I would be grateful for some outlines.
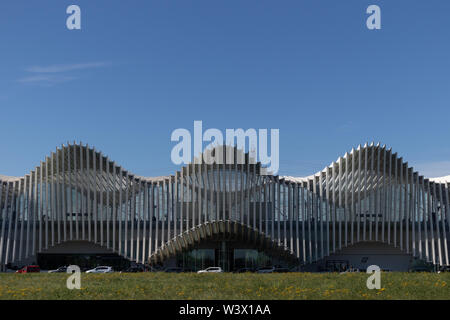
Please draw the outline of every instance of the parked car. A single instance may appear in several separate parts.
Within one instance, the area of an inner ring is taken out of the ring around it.
[[[132,273],[140,272],[144,272],[144,268],[139,266],[132,266],[128,268],[123,271],[123,272]]]
[[[108,266],[99,266],[85,272],[88,273],[109,273],[113,272],[113,271],[112,267]]]
[[[179,273],[183,272],[183,269],[178,267],[169,267],[165,269],[164,272],[171,273]]]
[[[206,268],[207,269],[197,271],[197,273],[222,273],[223,271],[221,267],[210,267]]]
[[[162,268],[151,266],[149,266],[147,270],[147,271],[152,272],[160,272],[165,270],[160,269]]]
[[[276,273],[283,273],[290,272],[290,269],[288,268],[280,267],[276,267],[278,268],[274,268],[273,272]]]
[[[274,267],[264,267],[257,269],[257,273],[273,273],[275,269]]]
[[[62,266],[64,267],[60,267],[54,270],[49,270],[48,273],[63,273],[67,272],[67,266]]]
[[[410,267],[409,272],[431,272],[433,271],[432,267],[426,266],[417,266],[415,267],[411,268]]]
[[[239,273],[252,272],[256,271],[254,269],[250,268],[242,268],[238,269],[234,272]]]
[[[31,266],[26,266],[16,271],[16,273],[39,273],[40,271],[40,267],[37,265],[29,265]]]

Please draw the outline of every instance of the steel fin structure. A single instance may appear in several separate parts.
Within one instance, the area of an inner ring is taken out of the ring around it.
[[[68,144],[56,149],[37,167],[24,177],[0,176],[0,263],[3,269],[10,264],[18,265],[37,260],[37,255],[67,242],[89,242],[137,263],[162,264],[190,250],[201,247],[202,243],[220,240],[218,257],[227,244],[233,241],[299,265],[314,264],[359,243],[383,243],[417,259],[439,266],[449,266],[450,178],[424,178],[389,148],[371,143],[354,149],[316,174],[302,178],[267,175],[261,165],[232,147],[218,147],[211,154],[222,160],[210,164],[205,157],[201,157],[170,176],[151,178],[136,176],[116,164],[94,148],[80,144]],[[237,161],[239,156],[244,156],[244,161]]]

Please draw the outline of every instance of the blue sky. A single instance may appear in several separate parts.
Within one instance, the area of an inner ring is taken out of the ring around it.
[[[193,120],[202,120],[204,128],[269,128],[280,128],[280,175],[302,176],[316,172],[352,148],[367,141],[378,141],[391,147],[422,173],[430,177],[450,174],[450,83],[449,0],[410,1],[320,0],[290,1],[246,0],[112,1],[17,0],[0,2],[0,109],[2,117],[0,127],[0,174],[20,176],[26,174],[57,146],[75,140],[94,146],[133,173],[148,176],[172,174],[177,167],[170,162],[171,132],[178,127],[193,130]],[[66,8],[71,4],[80,5],[82,13],[82,30],[66,30]],[[372,4],[380,5],[382,12],[382,29],[374,31],[366,29],[366,8]]]

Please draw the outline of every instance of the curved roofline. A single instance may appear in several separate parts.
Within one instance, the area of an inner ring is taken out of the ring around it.
[[[350,160],[357,153],[363,150],[367,149],[380,148],[391,154],[395,155],[404,164],[408,165],[408,162],[405,162],[402,157],[398,157],[397,154],[392,152],[392,148],[387,149],[386,145],[380,146],[380,142],[375,145],[373,142],[371,144],[365,143],[364,146],[358,145],[357,149],[353,148],[350,152],[347,152],[322,170],[311,175],[303,177],[285,176],[281,176],[278,178],[295,183],[305,182],[309,181],[331,169],[335,166],[339,166],[341,162],[345,164],[344,160]],[[57,155],[59,151],[74,146],[85,148],[91,152],[93,152],[97,155],[103,157],[112,164],[119,167],[105,155],[101,151],[97,151],[95,147],[91,147],[87,144],[83,145],[80,141],[78,144],[74,142],[73,144],[69,143],[66,145],[63,144],[60,149],[57,147],[55,152],[51,152],[49,156],[47,156],[44,162],[41,162],[41,165],[51,159],[53,155]],[[173,175],[150,177],[140,176],[127,172],[129,176],[139,180],[152,182],[157,181],[162,181],[168,179]],[[450,183],[450,175],[445,176],[430,178],[423,178],[431,182],[440,183]],[[25,178],[28,174],[19,177],[13,176],[9,176],[0,174],[0,181],[11,182]],[[193,162],[187,165],[198,164],[199,158],[195,157]],[[205,158],[208,156],[207,152],[211,152],[211,150],[205,150],[203,157]],[[217,148],[221,147],[230,148],[230,146],[224,145],[215,147]],[[242,153],[243,152],[235,147],[233,148]],[[248,152],[244,153],[248,157],[250,156]],[[414,172],[422,177],[418,172],[414,171]],[[413,169],[411,166],[407,168]]]

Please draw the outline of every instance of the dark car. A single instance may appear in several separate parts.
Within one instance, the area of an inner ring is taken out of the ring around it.
[[[62,266],[64,267],[60,267],[54,270],[49,270],[48,273],[63,273],[67,272],[67,266]]]
[[[255,272],[255,270],[251,268],[239,268],[241,269],[237,269],[236,272],[237,273],[253,272]]]
[[[136,273],[137,272],[144,272],[144,268],[142,267],[137,266],[134,266],[130,267],[123,271],[124,272]]]
[[[411,272],[431,272],[433,271],[432,267],[426,266],[417,266],[412,268],[408,271]]]
[[[277,268],[276,268],[272,271],[275,273],[283,273],[290,272],[290,269],[289,268],[279,267]]]
[[[164,272],[173,273],[179,273],[183,272],[183,269],[178,267],[169,267],[165,269]]]

